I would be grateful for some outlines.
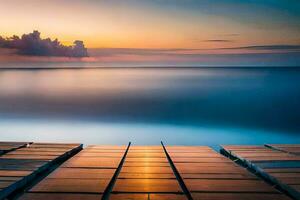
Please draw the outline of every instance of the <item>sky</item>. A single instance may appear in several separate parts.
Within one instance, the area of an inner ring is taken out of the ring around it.
[[[34,0],[1,0],[0,25],[0,36],[5,37],[30,33],[34,30],[38,30],[43,38],[59,39],[64,45],[70,45],[76,40],[82,40],[90,53],[90,58],[82,60],[90,62],[131,62],[180,63],[193,63],[207,65],[217,65],[221,63],[230,65],[234,64],[249,65],[300,65],[300,59],[296,59],[300,54],[300,1],[296,0],[173,0],[55,0],[48,1]],[[2,49],[0,60],[15,60],[11,57],[5,56]],[[41,59],[22,56],[21,60],[35,61]],[[47,61],[52,59],[42,58]]]

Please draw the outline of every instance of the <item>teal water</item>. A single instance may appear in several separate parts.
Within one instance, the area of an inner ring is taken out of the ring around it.
[[[1,140],[73,142],[82,142],[86,144],[123,144],[131,141],[136,144],[157,144],[162,140],[168,144],[207,145],[230,144],[296,143],[300,143],[300,110],[299,106],[300,94],[300,68],[238,68],[107,68],[73,69],[0,69],[0,132]]]

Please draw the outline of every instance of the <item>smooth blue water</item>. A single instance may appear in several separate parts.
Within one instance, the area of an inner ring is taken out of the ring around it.
[[[0,70],[0,135],[2,140],[52,141],[67,142],[83,142],[87,144],[123,144],[129,141],[138,144],[157,144],[162,140],[169,144],[209,145],[224,144],[298,143],[300,143],[300,68],[283,68],[114,68],[70,69],[4,69]]]

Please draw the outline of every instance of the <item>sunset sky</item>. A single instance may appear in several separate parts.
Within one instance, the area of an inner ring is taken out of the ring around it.
[[[49,1],[33,0],[1,0],[0,25],[0,35],[6,37],[28,33],[37,30],[41,32],[43,37],[58,38],[63,44],[70,45],[75,39],[83,40],[87,48],[105,48],[104,53],[115,51],[120,55],[120,50],[116,48],[134,49],[135,54],[140,49],[150,49],[155,50],[168,49],[172,51],[167,54],[179,54],[173,49],[185,49],[193,51],[192,55],[215,54],[259,53],[284,53],[283,58],[290,62],[294,58],[294,54],[299,55],[300,47],[300,1],[296,0],[205,0],[83,0],[53,0]],[[93,50],[91,55],[103,55],[103,51]],[[126,59],[132,59],[132,49],[130,53],[126,52]],[[156,51],[155,60],[161,53]],[[293,45],[292,49],[289,45]]]

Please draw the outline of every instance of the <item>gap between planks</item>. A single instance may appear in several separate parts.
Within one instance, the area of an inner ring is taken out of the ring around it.
[[[109,200],[109,198],[119,175],[124,163],[128,152],[131,145],[131,143],[130,141],[123,156],[116,170],[107,187],[103,193],[103,195],[101,199],[104,200]]]
[[[163,148],[169,163],[178,182],[181,188],[188,199],[189,200],[193,200],[192,196],[190,192],[184,182],[181,176],[173,162],[165,147],[163,142],[161,140],[161,144]]]

